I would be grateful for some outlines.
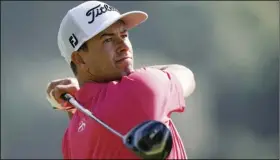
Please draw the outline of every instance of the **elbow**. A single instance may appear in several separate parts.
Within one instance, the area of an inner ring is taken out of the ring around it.
[[[184,83],[185,85],[183,89],[184,89],[184,97],[188,97],[194,92],[196,87],[196,83],[194,74],[189,68],[185,67],[186,69],[185,68],[186,80],[185,78],[186,83]]]
[[[181,72],[179,77],[183,77],[181,79],[182,89],[183,87],[183,93],[185,98],[188,97],[193,94],[194,90],[195,92],[196,84],[195,77],[193,71],[189,69],[189,68],[182,65],[176,64],[174,64],[174,67],[176,67],[178,71],[179,69]]]

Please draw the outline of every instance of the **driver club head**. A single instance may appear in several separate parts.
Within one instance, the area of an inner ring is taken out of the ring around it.
[[[150,121],[146,121],[138,125],[132,129],[124,136],[123,140],[125,145],[140,157],[144,159],[166,159],[170,153],[170,152],[172,148],[172,136],[170,131],[166,126],[166,125],[158,121],[154,121],[152,120]]]

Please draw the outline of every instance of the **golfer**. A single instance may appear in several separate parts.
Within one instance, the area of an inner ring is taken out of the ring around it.
[[[195,90],[195,82],[193,73],[187,68],[179,64],[168,65],[152,66],[136,69],[133,68],[133,50],[128,31],[145,21],[148,17],[146,13],[139,11],[134,11],[123,14],[113,7],[105,3],[98,1],[87,1],[69,10],[62,20],[58,33],[58,44],[60,52],[73,71],[75,78],[67,78],[54,80],[49,83],[47,89],[48,100],[56,109],[66,111],[70,117],[70,121],[63,138],[62,149],[64,159],[139,159],[136,155],[124,146],[121,139],[93,120],[84,114],[65,103],[59,98],[62,93],[70,93],[76,98],[78,102],[94,114],[98,118],[122,134],[126,134],[130,129],[146,120],[156,120],[166,124],[171,131],[173,140],[173,146],[168,159],[187,159],[187,157],[183,143],[177,130],[170,117],[172,112],[184,112],[185,104],[184,98],[189,96]]]

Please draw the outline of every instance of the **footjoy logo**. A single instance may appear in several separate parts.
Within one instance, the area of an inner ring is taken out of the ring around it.
[[[69,41],[73,48],[76,48],[74,47],[78,44],[78,40],[77,37],[73,34],[69,37]]]
[[[93,8],[92,8],[86,12],[86,16],[90,16],[92,17],[91,21],[87,22],[90,24],[94,22],[95,18],[107,12],[108,11],[114,11],[119,13],[119,11],[113,7],[106,4],[103,5],[105,6],[101,6],[101,4],[99,4],[99,5]]]

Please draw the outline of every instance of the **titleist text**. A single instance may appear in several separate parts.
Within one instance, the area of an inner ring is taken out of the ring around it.
[[[94,22],[95,18],[107,12],[108,11],[115,11],[119,13],[119,11],[113,7],[106,4],[103,6],[102,7],[100,3],[99,5],[93,8],[92,8],[86,12],[86,16],[91,16],[92,18],[88,23],[90,24]]]

